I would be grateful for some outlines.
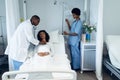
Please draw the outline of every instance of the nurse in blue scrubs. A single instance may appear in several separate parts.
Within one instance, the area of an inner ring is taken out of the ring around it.
[[[81,12],[79,8],[73,8],[71,12],[72,12],[73,18],[75,19],[71,25],[70,24],[67,18],[66,21],[66,22],[70,31],[69,33],[65,31],[64,32],[65,35],[69,35],[68,43],[69,45],[71,57],[71,68],[74,70],[79,70],[80,68],[80,55],[81,57],[80,46],[81,35],[82,29],[82,23],[80,17]]]

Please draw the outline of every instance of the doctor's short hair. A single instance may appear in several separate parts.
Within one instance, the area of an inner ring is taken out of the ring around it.
[[[80,16],[81,14],[81,10],[78,8],[73,8],[71,12],[75,14]]]
[[[49,42],[50,37],[48,33],[44,30],[40,30],[37,35],[37,38],[40,42],[42,39],[39,34],[42,32],[44,32],[46,37],[46,42]]]
[[[40,20],[40,17],[36,15],[34,15],[31,17],[31,21],[33,18],[36,19]]]

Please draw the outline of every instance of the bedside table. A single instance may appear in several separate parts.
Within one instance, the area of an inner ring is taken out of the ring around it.
[[[96,42],[92,41],[94,42],[81,42],[81,73],[83,73],[83,71],[95,71],[95,65],[96,57],[95,59],[96,55]]]

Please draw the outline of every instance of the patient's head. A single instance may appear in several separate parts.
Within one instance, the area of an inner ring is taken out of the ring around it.
[[[50,42],[49,41],[50,38],[48,33],[44,30],[40,30],[37,35],[38,40],[41,41],[46,40],[46,42]]]

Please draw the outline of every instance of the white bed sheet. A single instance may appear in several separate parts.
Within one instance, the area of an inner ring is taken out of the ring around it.
[[[54,69],[52,68],[56,69],[60,69],[61,67],[61,70],[66,69],[64,70],[69,69],[70,70],[71,69],[70,64],[70,60],[69,62],[68,57],[65,51],[65,48],[64,39],[63,35],[59,35],[59,43],[53,43],[54,51],[54,55],[51,59],[47,65],[43,65],[45,66],[42,65],[42,66],[41,67],[42,61],[41,64],[35,63],[37,64],[35,65],[33,67],[33,65],[29,63],[31,63],[33,59],[28,59],[22,66],[23,68],[23,65],[25,69],[24,70],[31,70],[31,68],[34,69],[34,68],[37,69],[37,66],[35,66],[38,65],[39,71],[40,69],[41,71],[42,67],[43,66],[43,69],[48,69],[49,70],[50,69]],[[31,66],[30,69],[29,68],[27,65],[30,65]],[[44,67],[46,66],[48,67],[46,68]],[[31,52],[29,53],[34,53],[32,52]],[[41,68],[41,69],[39,68],[40,66]]]
[[[37,60],[36,58],[36,60],[32,58],[27,60],[27,61],[23,63],[23,64],[20,68],[20,70],[24,71],[22,70],[26,71],[33,70],[40,70],[38,71],[43,70],[71,70],[70,63],[70,62],[67,58],[66,56],[57,55],[49,59],[47,57],[41,60]],[[34,60],[36,61],[33,61]]]
[[[31,64],[31,60],[28,60],[22,65],[20,70],[23,71],[41,71],[43,70],[47,71],[51,70],[55,71],[53,70],[58,71],[70,71],[71,69],[69,60],[64,56],[58,57],[60,56],[54,56],[52,60],[49,60],[49,63],[45,63],[45,64],[40,62],[38,63]],[[55,78],[53,79],[58,78],[62,78],[60,77],[66,78],[70,78],[70,76],[72,80],[73,75],[72,74],[64,73],[52,73],[52,74],[52,78]],[[24,75],[19,75],[15,78],[26,78],[27,80],[28,74],[22,74]],[[47,74],[35,74],[33,77],[37,75],[40,75],[39,78],[41,77],[42,78],[47,76],[45,75]],[[49,74],[48,73],[47,77],[50,77],[51,75]]]
[[[120,69],[120,35],[110,35],[106,37],[106,42],[107,46],[110,59],[110,60],[112,64],[113,65],[118,68]]]

